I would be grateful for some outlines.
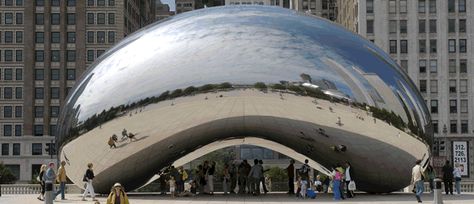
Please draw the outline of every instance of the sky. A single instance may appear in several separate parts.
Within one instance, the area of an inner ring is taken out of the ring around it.
[[[170,11],[175,11],[175,0],[162,0],[160,1],[164,4],[168,4],[170,7]]]

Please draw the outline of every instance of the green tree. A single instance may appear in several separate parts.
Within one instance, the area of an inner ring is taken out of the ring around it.
[[[288,178],[286,170],[278,167],[271,167],[265,174],[271,178],[272,182],[283,182],[288,180]]]
[[[0,184],[10,184],[14,183],[17,179],[12,173],[9,168],[8,168],[2,163],[0,163]]]

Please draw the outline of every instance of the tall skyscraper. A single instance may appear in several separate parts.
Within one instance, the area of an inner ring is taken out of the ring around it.
[[[46,0],[0,0],[0,126],[1,160],[7,167],[11,169],[20,182],[30,181],[46,159],[51,158],[46,149],[54,149],[54,137],[60,110],[68,92],[82,72],[107,49],[132,32],[154,21],[155,15],[154,0]]]
[[[474,107],[474,70],[472,65],[474,61],[473,43],[474,39],[474,16],[470,15],[474,10],[474,2],[467,0],[346,0],[338,2],[339,11],[337,21],[349,29],[360,34],[377,45],[388,53],[396,60],[418,87],[424,98],[431,113],[435,139],[433,147],[433,164],[439,169],[446,159],[463,165],[467,175],[473,176],[474,165],[464,158],[470,158],[474,156],[472,149],[474,145]],[[455,145],[459,141],[468,145],[463,147]],[[471,155],[463,155],[467,153]]]

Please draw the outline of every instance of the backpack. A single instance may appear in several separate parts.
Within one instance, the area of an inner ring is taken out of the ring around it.
[[[309,168],[307,164],[305,164],[299,169],[301,170],[299,170],[301,174],[307,174],[309,172]]]

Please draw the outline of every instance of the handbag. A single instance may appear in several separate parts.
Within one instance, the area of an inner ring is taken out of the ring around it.
[[[357,190],[356,189],[356,185],[355,181],[351,180],[348,185],[348,189],[351,191]]]

